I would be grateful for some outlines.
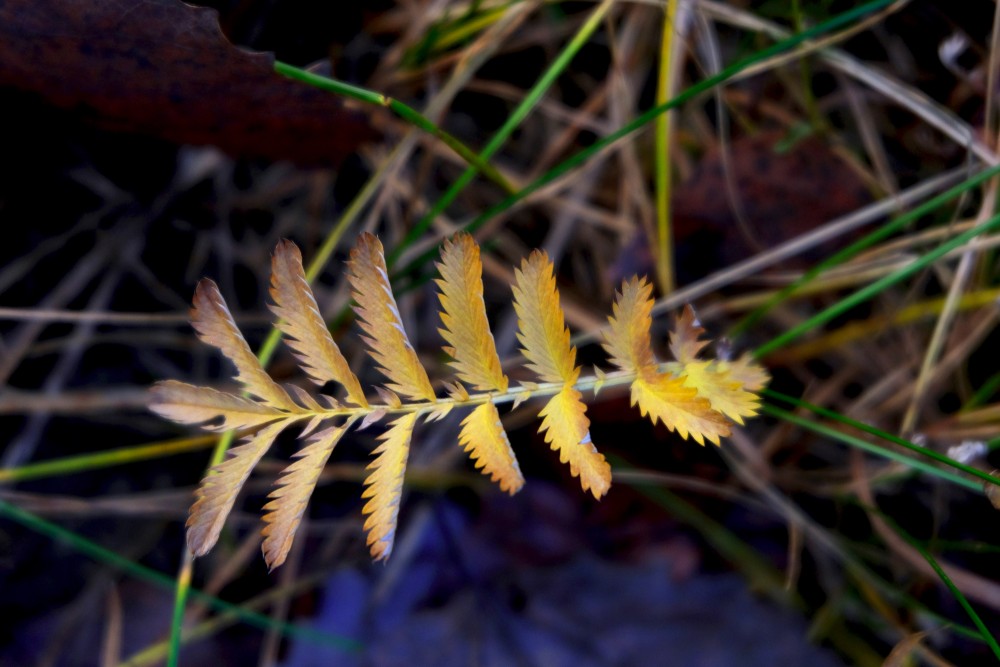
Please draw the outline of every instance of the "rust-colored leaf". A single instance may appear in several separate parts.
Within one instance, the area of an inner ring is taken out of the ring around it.
[[[237,48],[222,35],[216,10],[194,7],[175,0],[76,0],[5,0],[0,6],[0,84],[36,94],[54,106],[70,110],[105,128],[147,134],[180,143],[215,145],[234,155],[294,160],[303,164],[335,164],[375,134],[361,113],[348,111],[339,97],[281,76],[273,72],[274,55]]]

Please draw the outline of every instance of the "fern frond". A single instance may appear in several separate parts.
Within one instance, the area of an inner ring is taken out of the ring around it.
[[[284,563],[309,500],[326,463],[336,445],[349,428],[349,425],[328,428],[310,437],[308,445],[295,454],[296,460],[286,467],[277,483],[277,487],[268,495],[272,500],[263,507],[265,526],[262,531],[264,538],[262,549],[269,571]]]
[[[288,425],[289,420],[269,424],[256,433],[242,440],[240,445],[230,450],[225,461],[214,467],[204,479],[196,492],[196,501],[191,508],[186,525],[188,529],[187,536],[188,547],[195,556],[203,556],[215,545],[225,521],[238,495],[250,473],[281,431]]]
[[[389,282],[382,244],[374,235],[366,233],[360,236],[357,245],[350,253],[348,278],[352,286],[360,326],[367,335],[363,337],[372,357],[379,366],[379,370],[390,380],[389,389],[418,401],[433,401],[437,398],[427,375],[406,335]]]
[[[638,377],[631,385],[631,404],[639,407],[641,415],[649,417],[655,423],[659,420],[672,431],[677,431],[680,436],[686,439],[689,435],[697,442],[703,445],[705,438],[716,445],[720,444],[720,437],[729,435],[731,431],[729,424],[721,414],[711,409],[709,401],[699,395],[695,389],[685,386],[685,378],[664,373]]]
[[[334,380],[345,388],[349,402],[360,407],[368,407],[368,403],[358,380],[331,335],[320,313],[314,296],[303,269],[301,252],[295,244],[286,239],[279,242],[273,255],[270,293],[274,303],[270,308],[279,319],[277,325],[298,359],[302,368],[315,383],[321,385]]]
[[[584,491],[590,491],[598,500],[608,491],[611,481],[611,469],[605,458],[596,449],[591,440],[589,429],[590,422],[585,413],[586,408],[580,392],[568,384],[561,391],[551,398],[539,414],[543,419],[539,432],[544,433],[545,441],[551,445],[552,449],[559,452],[561,462],[569,464],[572,475],[579,477]]]
[[[237,372],[236,378],[249,392],[273,407],[290,411],[297,411],[298,407],[283,388],[271,379],[261,367],[236,325],[216,284],[211,279],[203,279],[198,284],[195,291],[191,313],[192,324],[201,340],[217,348],[236,366]]]
[[[570,336],[560,304],[552,263],[544,251],[535,250],[522,263],[520,269],[515,269],[514,306],[518,319],[519,330],[517,335],[523,347],[522,352],[529,362],[528,367],[544,381],[574,383],[579,375],[579,368],[575,367],[576,349],[570,345]]]
[[[652,285],[644,279],[633,277],[630,281],[624,282],[613,305],[613,314],[608,317],[609,327],[605,335],[607,341],[603,346],[612,362],[622,370],[634,373],[646,373],[655,372],[657,366],[651,346],[652,309],[654,304],[652,297]]]
[[[411,438],[418,414],[411,412],[400,417],[391,423],[389,430],[377,438],[382,443],[373,451],[377,458],[368,465],[369,472],[361,498],[369,499],[362,511],[367,517],[363,527],[368,533],[367,542],[372,556],[376,561],[389,557],[393,546],[402,487]]]
[[[440,289],[439,298],[442,309],[440,316],[444,326],[439,331],[448,344],[444,349],[446,353],[454,359],[451,363],[460,379],[481,391],[507,391],[509,379],[504,375],[487,318],[483,296],[482,269],[479,247],[468,233],[459,233],[453,239],[444,241],[441,253],[441,262],[437,264],[441,277],[436,282]]]
[[[288,416],[286,413],[259,402],[206,387],[196,386],[177,381],[168,380],[159,382],[151,388],[150,410],[161,416],[183,424],[196,425],[211,431],[241,430],[254,427]],[[219,423],[206,423],[220,419]]]
[[[489,475],[493,481],[498,483],[502,490],[512,495],[521,489],[524,483],[524,479],[499,416],[499,412],[493,403],[484,403],[473,410],[462,422],[462,427],[459,437],[459,442],[474,461],[477,468],[482,468],[483,473]]]
[[[279,327],[307,375],[318,385],[333,381],[345,387],[347,402],[292,386],[292,396],[265,373],[240,334],[214,282],[203,280],[195,292],[192,321],[201,339],[219,348],[237,367],[237,377],[252,398],[172,381],[160,382],[151,389],[151,409],[162,417],[212,430],[253,429],[201,483],[187,523],[189,548],[197,557],[206,553],[214,544],[249,474],[282,430],[297,421],[304,427],[299,437],[306,443],[283,472],[265,507],[263,554],[270,569],[284,562],[319,477],[337,443],[355,423],[358,431],[392,418],[375,449],[363,490],[366,539],[373,559],[387,558],[392,551],[409,449],[417,418],[430,422],[445,418],[455,408],[472,410],[463,420],[458,440],[476,466],[512,495],[525,483],[496,406],[508,402],[515,410],[525,401],[547,395],[538,430],[586,491],[601,499],[612,482],[610,465],[594,446],[581,390],[631,386],[631,403],[655,423],[660,422],[683,437],[716,443],[730,432],[730,419],[740,423],[759,409],[756,393],[767,383],[767,372],[749,356],[730,361],[697,358],[707,343],[690,307],[679,316],[669,344],[678,361],[660,364],[652,348],[652,287],[646,279],[626,280],[616,297],[604,347],[618,371],[606,373],[595,366],[593,376],[582,378],[559,299],[553,264],[544,252],[535,251],[515,270],[514,305],[518,320],[518,337],[528,366],[541,380],[510,387],[499,360],[484,306],[480,250],[470,235],[460,234],[443,245],[440,268],[441,333],[459,380],[445,384],[446,395],[438,398],[404,330],[389,282],[381,243],[372,234],[363,234],[350,255],[348,274],[365,343],[389,386],[374,388],[377,400],[371,404],[325,325],[304,275],[300,251],[288,241],[280,242],[272,259],[271,296]],[[334,420],[341,425],[322,427]]]

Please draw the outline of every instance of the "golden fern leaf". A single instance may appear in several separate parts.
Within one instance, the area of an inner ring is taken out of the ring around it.
[[[251,428],[287,416],[287,413],[249,399],[216,390],[212,388],[196,386],[177,381],[169,380],[159,382],[151,388],[150,410],[161,416],[183,424],[200,425],[207,430],[216,431],[224,431]],[[222,422],[215,424],[206,423],[220,418]]]
[[[188,529],[187,538],[189,548],[195,556],[203,556],[215,545],[227,517],[248,476],[278,435],[289,423],[287,419],[266,426],[254,434],[243,439],[240,445],[228,451],[227,459],[218,465],[205,477],[196,493],[196,501],[191,508],[186,525]]]
[[[474,461],[477,468],[482,468],[483,473],[489,475],[493,481],[498,483],[502,490],[512,495],[521,489],[524,483],[524,479],[506,434],[503,428],[497,408],[493,403],[484,403],[471,412],[462,422],[462,427],[459,437],[459,442]]]
[[[579,477],[584,491],[590,490],[598,500],[608,491],[611,481],[611,469],[604,457],[596,449],[591,440],[589,429],[590,422],[585,413],[586,408],[583,402],[581,393],[570,385],[565,385],[562,390],[551,398],[539,414],[543,419],[539,432],[544,433],[545,441],[550,444],[552,449],[559,452],[561,462],[569,464],[572,475]]]
[[[380,437],[362,493],[368,546],[376,561],[388,557],[392,549],[409,448],[417,418],[441,419],[457,406],[478,405],[463,421],[459,440],[476,465],[512,494],[525,483],[499,418],[496,402],[514,399],[514,407],[535,396],[551,396],[541,412],[540,432],[584,488],[598,498],[606,494],[611,482],[611,468],[592,443],[580,387],[631,383],[631,400],[645,416],[703,444],[730,434],[730,417],[738,423],[758,410],[756,393],[768,380],[767,372],[747,355],[735,361],[702,361],[696,358],[706,344],[690,307],[681,314],[670,340],[677,361],[659,365],[651,346],[652,288],[644,278],[626,281],[618,293],[604,347],[621,373],[606,375],[595,367],[595,376],[578,385],[580,373],[559,299],[553,266],[544,252],[535,251],[515,270],[514,303],[519,323],[518,337],[528,364],[544,384],[526,381],[511,391],[499,362],[484,308],[480,251],[471,237],[463,234],[446,243],[439,263],[443,334],[460,380],[448,388],[448,398],[437,399],[428,377],[406,335],[390,287],[381,244],[373,235],[363,234],[349,257],[349,276],[364,339],[382,373],[390,379],[389,388],[377,388],[382,404],[369,405],[357,380],[326,329],[302,269],[300,252],[289,242],[280,243],[274,254],[271,290],[281,327],[304,369],[317,384],[333,380],[344,385],[353,408],[295,387],[295,400],[263,371],[239,332],[215,284],[206,279],[197,288],[191,317],[201,339],[219,348],[237,366],[237,378],[257,400],[170,381],[154,386],[150,408],[166,418],[211,429],[258,428],[203,479],[188,520],[188,544],[195,555],[204,555],[214,544],[246,478],[285,426],[303,420],[308,441],[282,475],[265,508],[264,557],[271,569],[284,561],[317,480],[335,445],[356,420],[362,429],[393,413],[396,419]],[[310,435],[326,421],[346,418],[348,422]],[[471,397],[462,380],[484,392]]]
[[[360,326],[367,335],[363,337],[372,357],[379,366],[379,370],[390,380],[389,388],[414,400],[434,401],[436,397],[427,375],[405,333],[389,281],[381,242],[373,234],[365,233],[360,236],[357,244],[350,254],[348,276],[352,286]]]
[[[713,409],[727,416],[740,425],[744,423],[743,418],[754,416],[759,408],[759,398],[753,393],[746,390],[740,380],[734,378],[726,362],[706,361],[694,361],[683,365],[683,378],[685,386],[695,388],[700,396],[708,399]]]
[[[730,425],[721,414],[711,409],[709,401],[699,395],[694,388],[685,386],[685,377],[673,377],[669,374],[650,374],[637,377],[631,386],[631,404],[639,407],[641,415],[650,417],[654,423],[659,419],[672,431],[676,430],[685,440],[689,435],[702,446],[705,438],[718,446],[720,437],[730,435]]]
[[[277,326],[286,337],[286,341],[296,354],[302,368],[315,383],[321,385],[334,380],[346,389],[348,401],[360,407],[368,407],[368,403],[357,378],[332,337],[322,317],[303,268],[301,252],[295,244],[286,239],[279,242],[273,255],[270,293],[274,303],[270,308],[279,319]]]
[[[310,437],[309,444],[295,454],[296,460],[284,469],[275,489],[268,495],[272,500],[262,508],[266,513],[263,518],[266,525],[262,532],[264,539],[262,549],[269,570],[273,570],[285,561],[310,497],[332,451],[350,426],[346,425],[326,429]]]
[[[767,385],[769,378],[767,371],[759,364],[753,358],[748,352],[737,359],[732,361],[720,361],[719,364],[726,369],[730,377],[739,382],[744,389],[751,392],[756,392],[761,390]]]
[[[451,363],[459,378],[481,391],[507,391],[509,379],[504,375],[487,318],[483,296],[482,269],[479,247],[469,233],[459,233],[451,240],[444,240],[440,261],[437,265],[442,279],[435,280],[440,289],[439,298],[442,307],[441,318],[444,327],[439,331],[449,345],[443,349],[455,360]]]
[[[686,305],[680,314],[676,318],[675,326],[670,335],[670,349],[676,360],[683,364],[694,361],[701,350],[706,346],[708,342],[700,340],[700,337],[705,331],[698,321],[691,305]]]
[[[517,335],[523,347],[522,352],[529,362],[528,367],[546,382],[575,383],[580,371],[575,365],[576,349],[570,345],[570,336],[560,304],[552,263],[544,251],[535,250],[522,263],[520,269],[515,269],[514,306],[518,318],[519,330]]]
[[[298,407],[283,388],[275,382],[270,377],[261,367],[236,325],[216,284],[209,279],[203,279],[198,284],[195,291],[191,313],[192,324],[201,340],[219,349],[236,366],[237,374],[236,379],[243,384],[247,391],[273,407],[291,411],[299,411]]]
[[[372,557],[376,560],[382,560],[390,555],[394,540],[403,481],[411,437],[418,413],[412,412],[403,415],[391,423],[389,430],[378,437],[381,443],[374,451],[376,458],[368,466],[370,472],[366,479],[362,499],[369,499],[362,511],[367,517],[364,527],[368,534],[367,541]]]
[[[639,373],[656,373],[656,361],[651,346],[652,309],[654,304],[652,297],[652,285],[645,280],[634,277],[623,284],[613,305],[613,314],[607,318],[610,326],[605,335],[607,341],[603,346],[613,363],[624,371]]]

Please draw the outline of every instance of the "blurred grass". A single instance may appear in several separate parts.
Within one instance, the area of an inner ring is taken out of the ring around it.
[[[848,31],[872,14],[895,4],[888,0],[866,3],[808,28],[796,1],[795,35],[755,51],[670,97],[672,82],[664,77],[669,71],[677,3],[670,2],[662,26],[656,105],[551,167],[518,189],[506,175],[501,150],[570,70],[574,58],[601,27],[612,26],[615,3],[605,0],[590,11],[570,40],[557,49],[545,71],[523,95],[479,153],[414,108],[392,97],[278,63],[275,68],[286,76],[365,103],[389,108],[407,125],[420,129],[455,152],[468,165],[415,223],[407,225],[391,247],[393,260],[410,258],[392,274],[395,281],[413,286],[428,278],[427,267],[436,250],[419,251],[421,244],[458,226],[473,231],[514,210],[532,196],[603,157],[652,124],[656,126],[653,176],[658,234],[654,266],[665,294],[671,291],[673,269],[669,193],[676,175],[668,150],[672,130],[666,113],[718,90],[740,74],[820,38],[842,29]],[[940,260],[1000,227],[1000,214],[955,234],[932,249],[917,251],[904,267],[877,278],[850,295],[830,303],[820,299],[799,301],[818,311],[801,319],[789,305],[793,297],[820,283],[827,270],[850,265],[862,252],[912,228],[924,217],[943,217],[944,206],[989,184],[1000,172],[1000,167],[970,168],[971,176],[957,186],[882,225],[873,232],[807,268],[731,329],[732,335],[764,340],[753,353],[764,359],[876,298],[889,299],[889,315],[872,316],[866,327],[849,336],[831,333],[803,344],[797,351],[810,360],[858,345],[894,329],[943,312],[944,299],[928,299],[912,306],[892,308],[893,294],[913,290],[930,274],[945,282],[950,276]],[[834,410],[771,391],[763,411],[786,428],[799,427],[834,442],[896,462],[910,473],[981,495],[984,483],[998,485],[1000,480],[976,468]],[[167,657],[169,664],[177,664],[192,561],[188,560],[176,579],[164,578],[0,500],[0,512],[45,535],[72,543],[73,547],[159,585],[174,585],[176,601],[170,642],[133,658],[135,665]],[[706,539],[751,580],[778,594],[784,585],[779,572],[749,546],[690,503],[660,487],[643,487],[643,492],[666,511],[699,529]],[[0,482],[14,482],[90,471],[209,446],[211,438],[190,438],[29,464],[0,471]],[[404,62],[409,67],[432,67],[436,61],[468,48],[474,38],[500,21],[516,3],[484,8],[473,3],[461,17],[435,22],[409,52]],[[309,281],[315,280],[342,246],[346,234],[361,226],[363,215],[392,184],[393,169],[410,154],[400,146],[384,159],[333,227],[325,235],[308,268]],[[895,527],[926,559],[976,628],[950,627],[955,633],[980,637],[999,658],[996,641],[963,594],[926,548]],[[467,221],[448,226],[440,219],[452,208],[465,209],[459,197],[481,173],[504,197]],[[251,623],[312,641],[337,642],[326,636],[311,637],[293,626],[192,591],[192,596]],[[810,69],[804,56],[799,61],[798,93],[805,100],[803,114],[814,127],[824,123],[810,84]],[[984,271],[980,285],[965,296],[963,310],[975,312],[990,307],[996,276]],[[1000,372],[968,394],[965,408],[987,405],[1000,385]],[[280,336],[273,330],[259,351],[265,365],[276,351]],[[860,639],[857,647],[837,646],[861,660],[871,660],[872,650]],[[217,443],[211,462],[219,462],[232,441],[231,434]],[[190,636],[216,631],[211,621]],[[840,603],[816,615],[841,613]],[[795,412],[777,407],[773,402],[790,404]],[[900,587],[894,591],[901,600],[907,596]],[[843,432],[847,428],[859,430],[858,436]]]

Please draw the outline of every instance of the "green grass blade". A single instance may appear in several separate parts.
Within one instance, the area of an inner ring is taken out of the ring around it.
[[[485,164],[499,150],[514,131],[535,107],[554,82],[563,72],[581,48],[585,45],[604,19],[614,4],[614,0],[602,0],[562,51],[529,91],[477,157],[478,161],[470,165],[435,204],[410,230],[403,239],[387,256],[387,263],[389,267],[393,266],[402,252],[417,240],[429,229],[434,219],[448,207],[474,178],[480,170],[479,164]]]
[[[657,117],[655,123],[655,176],[657,227],[656,250],[656,265],[657,281],[662,294],[671,294],[674,289],[674,271],[670,204],[671,182],[670,140],[671,112],[666,112]],[[678,0],[667,0],[662,24],[656,102],[658,106],[668,102],[673,81],[672,56],[674,50],[674,38],[677,32]]]
[[[493,167],[478,157],[476,153],[415,109],[389,96],[307,71],[276,60],[274,67],[275,71],[284,76],[326,91],[368,104],[388,108],[404,120],[437,138],[448,146],[465,161],[498,185],[506,192],[514,192],[515,188]]]
[[[917,260],[898,270],[874,282],[824,310],[798,325],[786,331],[753,351],[754,358],[762,358],[801,336],[805,333],[823,324],[875,296],[889,287],[922,270],[953,250],[982,234],[1000,227],[1000,215],[997,215],[940,245]]]
[[[871,435],[893,443],[920,455],[980,479],[987,483],[1000,486],[1000,479],[971,466],[962,463],[928,448],[923,447],[912,442],[825,408],[766,388],[761,394],[770,399],[787,403],[799,408],[804,408],[816,414],[867,433]],[[982,490],[977,484],[976,489]]]
[[[463,227],[466,231],[473,232],[497,215],[505,212],[527,197],[569,172],[585,163],[620,140],[644,128],[657,117],[666,112],[726,81],[752,65],[789,50],[807,41],[837,29],[859,18],[888,6],[896,0],[874,0],[837,15],[807,30],[780,41],[732,64],[709,77],[686,89],[666,103],[651,108],[617,130],[560,163],[524,188],[491,207]],[[413,275],[438,255],[435,249],[421,254],[399,270],[396,275]]]
[[[962,607],[978,630],[982,638],[990,647],[998,661],[1000,661],[1000,645],[962,592],[954,583],[930,552],[926,550],[922,544],[908,533],[891,518],[879,509],[869,507],[868,509],[878,514],[894,532],[921,554],[943,583]]]
[[[174,578],[130,560],[69,530],[0,499],[0,515],[5,517],[53,540],[66,545],[92,559],[104,563],[129,575],[167,590],[173,589],[175,582]],[[192,588],[190,596],[218,611],[236,615],[246,624],[262,629],[274,629],[286,636],[300,639],[350,652],[356,652],[363,647],[358,641],[349,638],[329,633],[318,632],[312,629],[274,620],[267,615],[245,610],[240,605],[228,602]]]
[[[847,261],[866,249],[887,238],[901,229],[988,180],[1000,174],[1000,165],[983,170],[963,182],[932,198],[910,211],[897,217],[844,248],[831,255],[809,269],[799,278],[776,293],[773,297],[742,319],[732,330],[730,335],[735,337],[744,332],[759,321],[775,306],[783,302],[794,293],[826,271]]]
[[[14,483],[90,471],[97,469],[190,452],[211,447],[218,438],[214,434],[189,438],[184,438],[93,453],[39,461],[16,467],[0,469],[0,483]]]
[[[851,446],[887,459],[901,463],[911,468],[921,471],[970,490],[982,493],[981,485],[963,476],[911,457],[904,454],[866,441],[862,439],[841,432],[829,426],[824,425],[771,405],[766,404],[761,407],[761,413],[774,417]]]

